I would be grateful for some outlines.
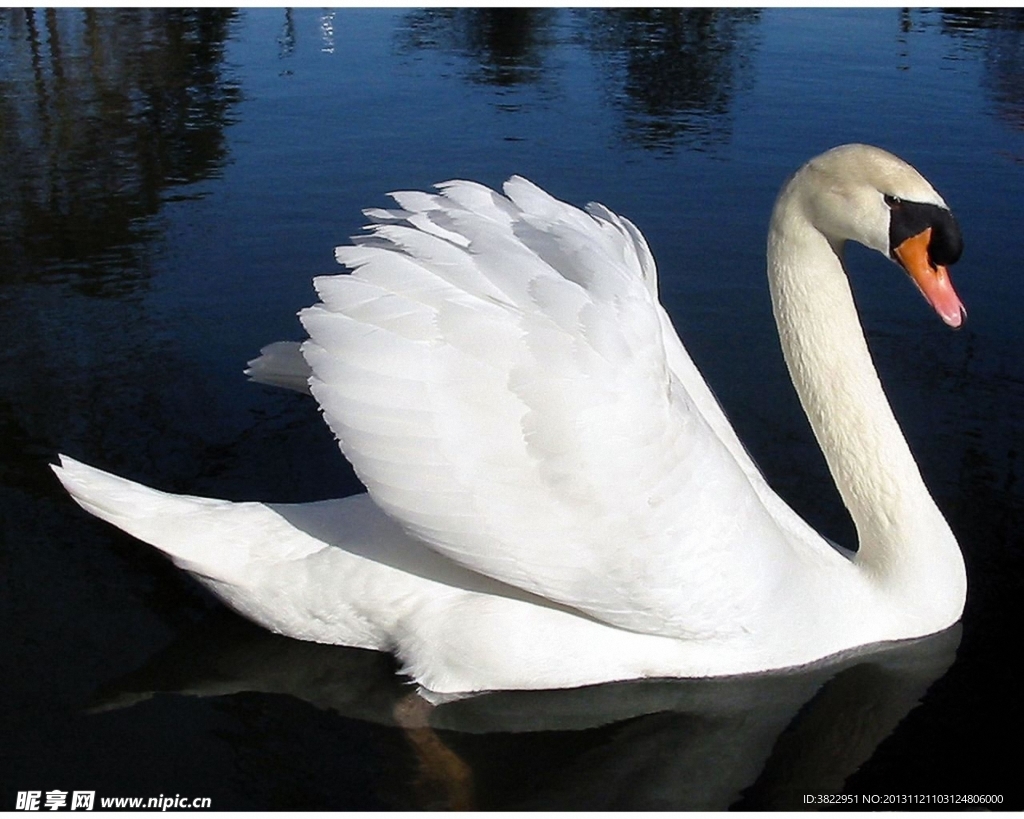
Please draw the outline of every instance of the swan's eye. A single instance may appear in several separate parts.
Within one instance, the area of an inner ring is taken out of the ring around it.
[[[890,195],[884,195],[884,200],[887,205],[892,209],[896,209],[901,207],[903,203],[899,197]]]

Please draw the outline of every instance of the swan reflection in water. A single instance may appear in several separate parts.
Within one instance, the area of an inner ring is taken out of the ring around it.
[[[801,809],[804,794],[841,793],[847,778],[866,762],[953,662],[960,639],[960,624],[936,635],[892,645],[801,670],[730,678],[631,681],[557,690],[494,692],[429,706],[395,671],[394,661],[383,653],[297,641],[268,633],[225,612],[210,619],[154,657],[140,669],[108,685],[96,698],[94,711],[124,708],[163,692],[210,698],[249,692],[290,696],[345,717],[396,727],[415,753],[415,766],[393,790],[413,789],[415,807],[501,809],[636,809],[719,810],[735,806],[756,809]]]

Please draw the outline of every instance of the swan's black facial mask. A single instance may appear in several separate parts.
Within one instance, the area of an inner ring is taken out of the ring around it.
[[[918,235],[928,228],[932,229],[931,237],[928,244],[928,255],[933,265],[944,266],[952,265],[960,258],[963,248],[963,241],[961,232],[957,222],[949,210],[935,205],[901,200],[887,196],[886,201],[890,209],[889,245],[891,256],[895,259],[895,251],[908,239]]]
[[[934,205],[903,201],[887,195],[884,199],[890,210],[890,255],[910,276],[926,299],[946,324],[955,328],[960,327],[967,313],[953,287],[946,267],[958,260],[964,246],[958,225],[949,210]]]

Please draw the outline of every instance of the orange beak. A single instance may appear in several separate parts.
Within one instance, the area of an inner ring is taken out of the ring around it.
[[[929,256],[928,249],[932,231],[930,227],[920,233],[905,240],[894,251],[895,258],[911,277],[925,298],[946,324],[954,328],[959,328],[966,316],[966,310],[953,287],[946,267],[933,264]]]

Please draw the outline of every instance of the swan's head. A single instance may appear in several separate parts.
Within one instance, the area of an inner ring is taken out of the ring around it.
[[[812,224],[837,247],[850,239],[876,250],[895,261],[908,273],[929,303],[949,326],[960,327],[966,312],[951,283],[947,267],[958,260],[962,252],[963,242],[959,226],[943,199],[923,176],[903,160],[881,149],[853,143],[835,148],[811,160],[792,179],[799,191],[804,211]]]

